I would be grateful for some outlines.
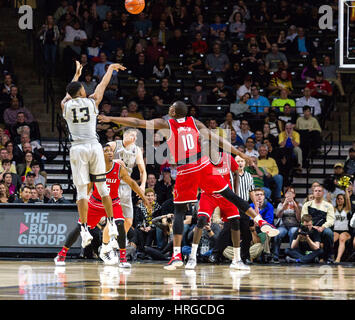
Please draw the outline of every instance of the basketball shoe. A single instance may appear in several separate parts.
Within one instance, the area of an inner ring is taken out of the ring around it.
[[[82,239],[82,243],[81,244],[82,248],[84,248],[88,246],[91,242],[93,238],[93,237],[90,233],[88,229],[83,226],[81,226],[81,230],[80,234]]]
[[[274,237],[278,235],[279,234],[279,230],[275,228],[275,227],[264,220],[260,220],[258,223],[260,228],[262,232],[267,234],[270,237]]]
[[[250,271],[250,267],[249,266],[244,264],[243,261],[236,261],[234,259],[230,265],[230,268],[233,269],[239,270]]]
[[[118,261],[117,257],[114,253],[110,246],[106,245],[102,245],[99,256],[104,262],[104,264],[109,265],[113,265],[118,263]]]
[[[60,255],[58,254],[54,259],[55,265],[60,266],[65,266],[65,262],[66,256]]]
[[[186,265],[185,264],[185,269],[195,269],[195,268],[197,264],[197,262],[196,257],[193,257],[190,255],[189,259]]]
[[[184,264],[183,262],[181,253],[178,254],[172,257],[168,264],[164,266],[164,269],[169,270],[174,270],[178,267],[184,266],[182,265]]]

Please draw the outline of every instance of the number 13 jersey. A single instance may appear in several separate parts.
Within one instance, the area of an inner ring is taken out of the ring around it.
[[[186,164],[188,159],[194,158],[197,159],[201,157],[200,133],[193,118],[191,117],[186,117],[178,119],[170,119],[168,120],[170,128],[170,135],[167,141],[168,146],[171,153],[177,165],[182,164]]]
[[[88,98],[79,98],[72,99],[65,103],[63,113],[63,117],[67,122],[70,134],[70,138],[72,142],[77,143],[98,143],[98,138],[96,130],[98,111],[96,104],[94,99]]]

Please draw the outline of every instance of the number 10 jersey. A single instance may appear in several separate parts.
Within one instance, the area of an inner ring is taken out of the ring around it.
[[[63,113],[63,117],[67,122],[70,134],[70,140],[74,143],[98,143],[98,138],[96,130],[98,111],[96,104],[94,99],[88,98],[79,98],[72,99],[65,103]]]
[[[182,165],[192,161],[193,157],[195,161],[199,158],[201,158],[201,154],[200,133],[196,125],[193,117],[185,117],[178,119],[169,119],[170,135],[167,141],[168,146],[171,153],[177,165]]]

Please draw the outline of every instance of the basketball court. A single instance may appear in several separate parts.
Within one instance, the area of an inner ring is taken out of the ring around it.
[[[56,267],[51,259],[43,260],[15,261],[0,261],[0,300],[156,300],[197,300],[229,300],[233,299],[272,300],[276,299],[289,300],[342,300],[355,299],[355,269],[350,265],[335,266],[319,265],[310,266],[280,265],[251,265],[251,272],[246,274],[240,271],[230,271],[228,264],[224,265],[200,264],[196,269],[187,271],[183,268],[173,271],[163,270],[163,264],[155,263],[139,263],[133,264],[131,269],[120,269],[115,266],[105,266],[101,261],[88,262],[80,260],[69,260],[65,267]]]

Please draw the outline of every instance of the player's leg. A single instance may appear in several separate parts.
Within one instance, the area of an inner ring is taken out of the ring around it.
[[[204,228],[208,223],[211,218],[214,211],[217,205],[215,198],[210,195],[205,194],[207,193],[202,193],[199,204],[197,223],[194,229],[192,245],[191,251],[188,262],[185,267],[187,269],[194,269],[197,264],[197,252],[198,248]]]
[[[72,173],[73,181],[77,191],[77,205],[81,226],[82,247],[86,247],[91,242],[92,238],[87,226],[88,205],[88,201],[87,194],[88,193],[87,186],[90,181],[90,177],[88,160],[89,154],[87,145],[74,145],[70,150],[70,161]]]
[[[235,205],[240,211],[244,212],[250,217],[258,224],[261,229],[261,231],[267,234],[271,237],[274,237],[279,234],[279,231],[273,226],[268,223],[262,218],[260,214],[257,214],[255,210],[249,205],[249,203],[238,196],[228,187],[223,190],[219,192],[216,192],[221,195],[226,199]]]
[[[82,247],[84,248],[90,244],[93,238],[89,231],[88,224],[87,226],[88,216],[88,208],[87,189],[87,185],[78,185],[77,187],[76,185],[77,191],[77,206],[79,214],[81,229],[80,234],[82,238]]]
[[[106,223],[106,224],[103,231],[102,243],[100,253],[99,255],[101,259],[105,264],[109,265],[113,265],[118,263],[118,261],[117,257],[116,257],[110,241],[111,241],[111,238],[109,235],[109,230],[108,223]],[[113,239],[112,239],[115,243],[116,241],[117,240]]]
[[[164,268],[168,270],[174,270],[178,267],[183,266],[183,262],[181,252],[181,246],[184,228],[184,222],[185,216],[187,209],[187,203],[191,202],[195,202],[197,199],[198,186],[200,177],[200,173],[199,172],[191,174],[180,174],[178,170],[178,172],[174,187],[174,210],[173,233],[173,256],[169,262]]]
[[[80,234],[81,229],[81,225],[78,223],[76,227],[71,231],[66,239],[65,243],[61,250],[57,255],[54,260],[56,265],[60,266],[64,266],[67,253],[70,248],[75,242],[78,238]]]
[[[233,247],[233,259],[230,268],[234,269],[250,271],[250,267],[244,264],[241,258],[240,249],[240,219],[238,218],[231,218],[233,219],[229,219],[229,220],[231,224],[231,235]]]
[[[91,145],[91,155],[89,163],[90,180],[95,183],[95,185],[100,195],[108,220],[109,235],[112,236],[117,237],[118,233],[116,225],[114,224],[113,217],[112,199],[111,199],[109,190],[106,184],[106,177],[105,173],[106,169],[104,156],[102,146],[98,143]]]
[[[133,215],[134,213],[132,199],[132,193],[131,189],[128,185],[122,184],[120,184],[119,189],[120,201],[123,214],[125,220],[124,223],[126,233],[128,232],[131,227],[133,223]]]

